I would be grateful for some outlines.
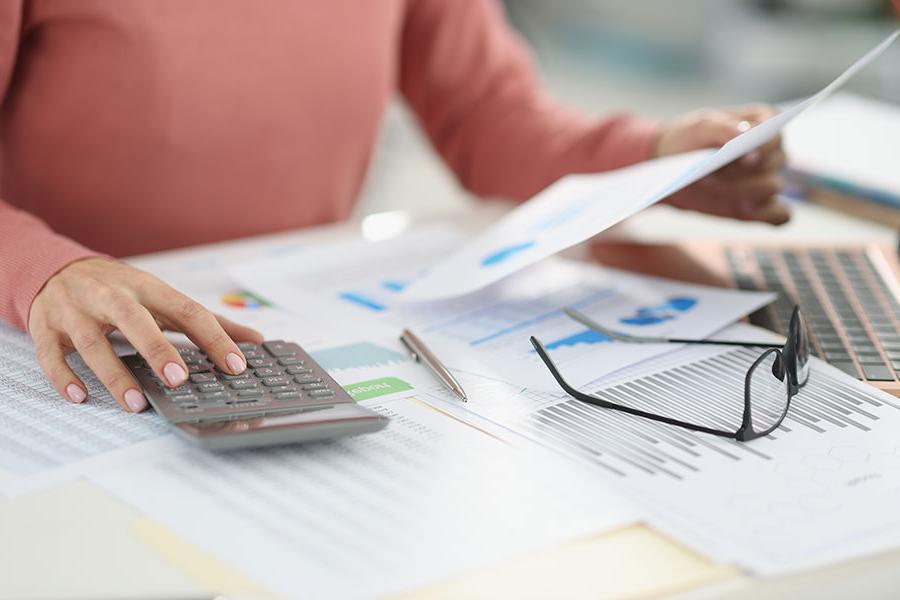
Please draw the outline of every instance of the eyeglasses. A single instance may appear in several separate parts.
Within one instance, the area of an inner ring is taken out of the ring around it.
[[[629,343],[669,343],[767,348],[752,364],[746,374],[744,384],[744,405],[741,426],[734,431],[716,429],[649,412],[605,400],[598,395],[581,392],[566,382],[541,342],[532,336],[530,340],[536,351],[562,389],[577,400],[690,430],[733,439],[743,442],[766,436],[778,428],[787,415],[792,398],[807,383],[809,376],[809,338],[806,323],[799,306],[794,306],[785,345],[749,342],[633,336],[612,331],[596,323],[587,316],[572,309],[564,309],[567,315],[596,332],[617,341]]]

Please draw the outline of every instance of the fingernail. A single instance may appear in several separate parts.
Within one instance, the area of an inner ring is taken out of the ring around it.
[[[243,372],[246,368],[246,364],[243,358],[237,354],[232,352],[227,355],[226,359],[226,363],[230,371],[234,374],[238,374]]]
[[[148,404],[146,399],[142,393],[135,389],[130,389],[125,392],[124,397],[125,402],[132,412],[138,413],[147,408]]]
[[[748,121],[744,120],[738,123],[736,127],[738,133],[743,133],[750,130],[752,128],[752,124]]]
[[[76,384],[72,383],[66,387],[66,393],[70,401],[76,403],[83,403],[86,399],[86,394],[83,389]]]
[[[163,374],[170,385],[177,386],[184,382],[187,377],[185,371],[179,364],[172,362],[165,364],[163,370]]]

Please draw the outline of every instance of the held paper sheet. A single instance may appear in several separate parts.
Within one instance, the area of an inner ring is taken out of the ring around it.
[[[703,150],[654,160],[611,172],[591,175],[574,175],[563,178],[515,210],[481,235],[438,262],[421,277],[411,282],[401,295],[407,302],[424,301],[455,297],[471,293],[575,244],[582,242],[626,218],[715,171],[777,136],[784,126],[807,109],[825,98],[878,56],[897,39],[897,31],[859,60],[820,92],[747,131],[716,150]]]

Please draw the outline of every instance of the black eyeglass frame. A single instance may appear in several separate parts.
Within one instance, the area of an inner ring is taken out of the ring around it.
[[[802,344],[808,344],[808,339],[802,339],[806,334],[799,306],[794,306],[787,338],[783,345],[749,342],[734,342],[714,340],[694,340],[676,339],[665,340],[674,343],[720,345],[768,348],[749,366],[744,383],[744,406],[741,426],[735,431],[712,428],[619,404],[579,391],[565,380],[542,343],[532,335],[529,339],[532,345],[557,382],[565,392],[577,400],[594,405],[694,431],[736,440],[740,442],[747,442],[769,435],[779,427],[787,416],[792,399],[805,384],[808,378],[801,382],[799,378],[797,353]],[[773,375],[782,382],[786,377],[787,399],[783,412],[772,426],[762,431],[756,431],[753,426],[751,400],[751,380],[755,370],[769,355],[773,353],[777,356],[772,368]]]

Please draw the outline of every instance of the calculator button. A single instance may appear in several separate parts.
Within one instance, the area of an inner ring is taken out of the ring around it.
[[[275,396],[278,400],[284,400],[297,399],[301,397],[301,393],[296,390],[287,391],[276,393]]]
[[[292,367],[288,367],[286,370],[287,373],[291,375],[305,375],[310,374],[313,372],[311,368],[300,366],[296,366]]]
[[[294,386],[290,385],[284,385],[280,386],[271,387],[267,388],[270,393],[275,394],[283,392],[298,389]]]
[[[185,364],[189,365],[198,364],[202,362],[202,358],[198,356],[193,354],[183,355],[182,357]]]
[[[253,348],[255,349],[247,350],[243,351],[244,356],[246,359],[257,358],[266,358],[265,354],[257,348]]]
[[[290,343],[279,340],[275,340],[271,341],[263,342],[263,347],[267,352],[273,356],[278,357],[292,356],[298,354],[300,351],[300,347],[294,343]]]
[[[176,388],[164,388],[163,393],[168,396],[176,396],[190,394],[193,392],[187,385],[183,385]]]
[[[216,382],[216,377],[211,373],[195,373],[189,376],[192,383],[198,384],[210,382]]]
[[[197,409],[200,407],[196,404],[182,404],[178,405],[179,409],[187,411]]]
[[[309,384],[313,384],[322,383],[322,379],[318,377],[312,376],[306,375],[308,376],[299,376],[294,378],[295,382],[302,385]]]
[[[247,379],[243,380],[234,381],[230,383],[230,387],[235,390],[241,390],[254,389],[257,387],[257,383],[252,380]]]
[[[263,395],[263,391],[256,389],[252,390],[243,390],[238,393],[238,398],[254,398],[259,397]]]
[[[302,359],[295,357],[284,357],[277,360],[279,365],[287,367],[288,366],[299,366],[304,364],[304,361]]]
[[[219,377],[223,380],[228,381],[245,380],[249,379],[250,375],[249,372],[246,371],[237,375],[233,375],[219,372]]]
[[[262,380],[263,385],[268,386],[266,387],[282,386],[286,385],[290,383],[290,379],[288,377],[280,376],[274,377],[267,377]]]
[[[319,383],[312,383],[301,385],[301,389],[306,390],[317,390],[326,388],[327,386],[325,383],[321,382]]]
[[[333,396],[336,393],[330,389],[318,389],[308,392],[309,396],[314,398],[329,397]]]
[[[220,391],[224,389],[223,385],[216,381],[201,383],[196,386],[197,390],[202,393]]]
[[[273,361],[267,358],[252,358],[247,360],[248,366],[254,369],[267,367],[271,367],[274,365]]]
[[[238,346],[242,351],[251,350],[257,349],[259,347],[257,344],[250,342],[241,342],[237,344]]]
[[[219,391],[207,392],[201,394],[200,398],[205,401],[215,401],[224,400],[229,396],[223,389]]]
[[[257,369],[254,371],[254,375],[259,378],[263,378],[275,376],[282,374],[278,370],[268,367],[266,368]]]

